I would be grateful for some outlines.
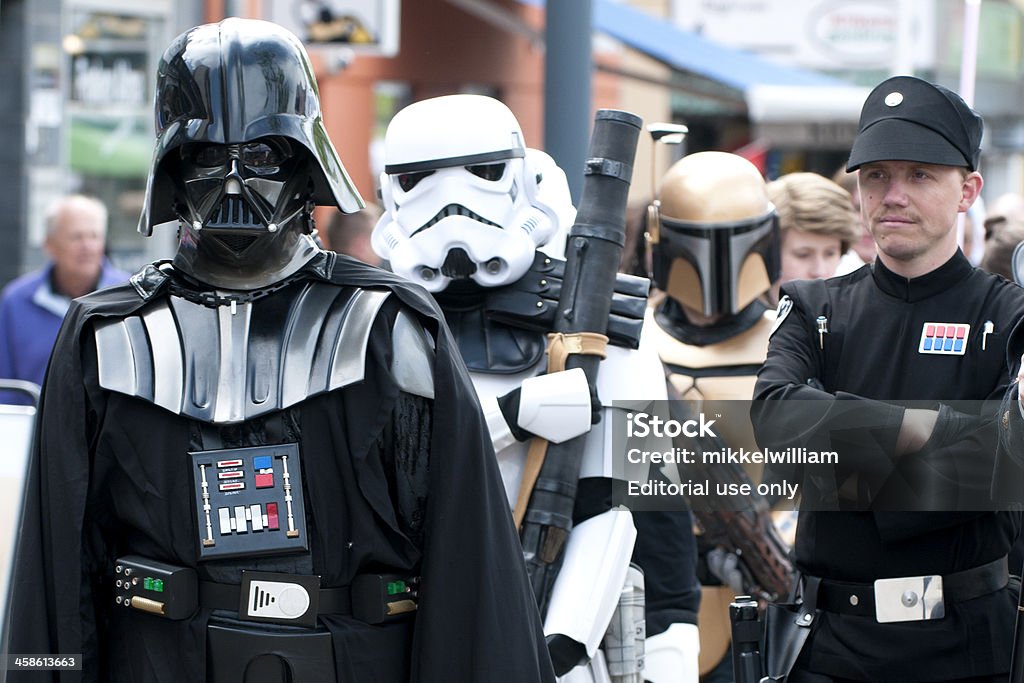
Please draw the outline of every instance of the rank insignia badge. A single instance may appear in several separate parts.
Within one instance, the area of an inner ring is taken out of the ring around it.
[[[952,323],[924,322],[918,351],[923,354],[944,355],[965,355],[971,325],[962,323]]]

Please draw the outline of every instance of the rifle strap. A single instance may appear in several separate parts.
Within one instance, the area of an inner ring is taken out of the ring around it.
[[[570,333],[556,333],[548,333],[549,341],[547,351],[548,356],[547,373],[563,371],[570,354],[595,355],[606,358],[606,349],[609,339],[606,335],[588,332]],[[531,441],[525,463],[513,515],[516,528],[520,528],[530,498],[546,456],[548,441],[535,436]]]
[[[606,335],[588,332],[568,333],[548,333],[548,361],[547,372],[551,373],[564,370],[568,356],[572,354],[595,355],[605,358],[607,354],[606,349],[609,339]]]
[[[516,503],[513,513],[515,525],[517,530],[521,525],[526,512],[527,506],[542,465],[546,456],[548,441],[539,437],[532,437],[528,450],[519,489]]]

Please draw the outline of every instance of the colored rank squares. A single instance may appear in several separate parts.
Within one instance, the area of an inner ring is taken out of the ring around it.
[[[941,355],[964,355],[966,351],[970,328],[970,324],[958,323],[925,322],[923,326],[918,350],[920,354]]]

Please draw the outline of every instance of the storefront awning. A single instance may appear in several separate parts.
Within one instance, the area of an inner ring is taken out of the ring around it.
[[[755,123],[856,122],[869,89],[851,85],[839,79],[813,71],[775,64],[757,55],[718,44],[692,32],[681,29],[665,18],[657,17],[624,3],[611,0],[593,0],[594,30],[603,33],[625,45],[665,64],[675,70],[704,78],[734,90],[745,100],[751,121]],[[543,0],[520,0],[526,4],[542,6]]]

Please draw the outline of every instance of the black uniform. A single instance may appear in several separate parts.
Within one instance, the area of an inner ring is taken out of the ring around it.
[[[892,452],[904,412],[882,402],[925,398],[938,401],[999,399],[1006,390],[1012,371],[1005,354],[1007,333],[1024,312],[1024,290],[1002,278],[974,269],[959,250],[945,265],[910,281],[889,271],[881,262],[823,283],[799,282],[781,287],[794,305],[771,339],[767,361],[759,375],[754,398],[770,400],[753,414],[759,438],[800,447],[814,430],[807,422],[807,411],[790,410],[770,399],[828,400],[823,417],[854,404],[872,412],[873,439],[885,451]],[[1004,587],[967,601],[947,601],[943,619],[879,624],[872,610],[831,606],[818,616],[798,666],[827,675],[866,681],[938,681],[1007,672],[1016,600],[1012,589]],[[870,585],[878,578],[953,574],[1005,557],[1020,529],[1021,513],[987,512],[823,512],[801,512],[796,541],[796,564],[805,575]],[[922,335],[930,323],[970,324],[964,355],[921,354]],[[933,435],[954,434],[958,418],[941,412]],[[980,414],[975,418],[994,434],[996,412]],[[819,336],[817,317],[826,316],[829,333]],[[990,321],[992,333],[982,334]]]
[[[1024,417],[1019,406],[1019,385],[1015,380],[1007,390],[999,409],[999,436],[992,490],[994,499],[1005,509],[1024,509]],[[1024,350],[1024,318],[1011,331],[1007,348],[1007,362],[1012,367],[1018,367]],[[1020,537],[1010,554],[1010,570],[1019,575],[1024,574],[1022,563],[1024,559],[1024,537]],[[1024,651],[1018,647],[1019,654],[1024,656]]]
[[[212,425],[99,386],[93,328],[101,320],[124,319],[168,297],[187,295],[195,286],[173,272],[144,298],[129,284],[80,299],[69,313],[48,372],[14,570],[8,651],[14,654],[85,654],[83,671],[60,673],[60,681],[204,681],[207,675],[207,621],[232,622],[230,614],[203,606],[188,619],[174,621],[114,605],[114,558],[130,553],[197,570],[200,580],[238,584],[241,569],[320,575],[322,588],[348,586],[357,574],[382,571],[423,576],[415,617],[373,626],[344,614],[321,614],[318,629],[330,632],[339,681],[513,681],[534,682],[554,679],[487,432],[465,369],[429,296],[395,276],[325,253],[286,285],[253,302],[254,309],[286,311],[307,282],[323,288],[374,288],[392,293],[377,316],[365,352],[365,380],[309,396],[291,407],[236,424]],[[199,560],[202,521],[196,517],[189,451],[208,449],[211,434],[221,448],[293,442],[300,448],[310,551],[270,557]],[[433,401],[401,392],[392,375],[391,321],[399,309],[413,315],[436,342]],[[34,672],[12,680],[58,680],[58,674]]]

